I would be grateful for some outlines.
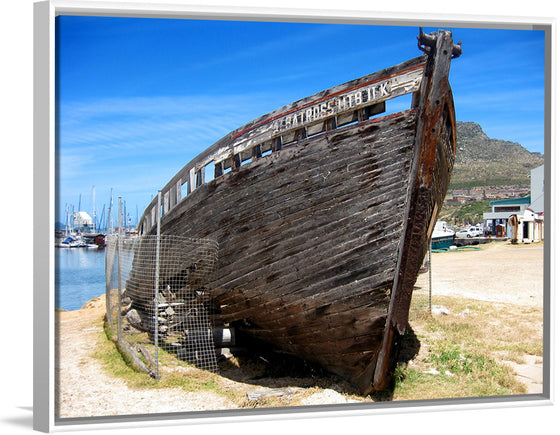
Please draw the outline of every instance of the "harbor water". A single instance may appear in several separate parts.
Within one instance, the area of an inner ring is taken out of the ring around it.
[[[69,311],[80,309],[85,303],[92,299],[105,293],[105,249],[71,248],[55,248],[55,307]]]

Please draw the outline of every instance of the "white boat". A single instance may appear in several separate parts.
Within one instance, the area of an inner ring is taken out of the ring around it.
[[[87,245],[86,244],[80,236],[72,235],[70,235],[55,246],[63,248],[69,248],[84,247]]]
[[[455,233],[452,229],[448,227],[446,221],[437,221],[432,234],[431,243],[432,250],[437,249],[446,249],[453,245],[455,238]]]

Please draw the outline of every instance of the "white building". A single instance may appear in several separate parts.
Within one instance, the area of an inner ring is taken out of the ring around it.
[[[523,215],[531,202],[530,197],[524,197],[520,198],[493,201],[489,203],[492,208],[492,211],[483,213],[483,217],[486,228],[490,228],[492,235],[498,237],[506,237],[511,238],[510,224],[509,220],[512,215]]]
[[[544,239],[543,228],[544,218],[543,214],[535,212],[528,208],[527,208],[522,215],[512,215],[509,220],[510,228],[508,236],[514,243],[520,242],[525,243],[537,242]]]
[[[79,212],[74,212],[73,215],[73,226],[72,226],[74,230],[82,232],[86,232],[93,229],[93,221],[90,215],[86,212],[81,211]]]
[[[531,170],[531,203],[529,206],[530,209],[536,213],[544,213],[544,165]]]
[[[519,242],[528,243],[540,241],[544,239],[544,165],[531,170],[531,196],[522,198],[504,200],[491,202],[492,212],[484,213],[483,215],[486,225],[492,229],[492,234],[499,237],[506,236],[514,242]]]

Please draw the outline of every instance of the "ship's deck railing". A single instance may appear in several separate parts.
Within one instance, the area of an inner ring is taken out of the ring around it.
[[[146,234],[156,225],[158,214],[162,217],[168,214],[176,205],[202,185],[235,169],[250,161],[257,159],[316,135],[357,122],[365,120],[385,111],[385,101],[420,91],[427,56],[421,56],[391,68],[351,81],[298,101],[261,117],[230,133],[191,161],[174,176],[161,191],[161,203],[159,212],[157,197],[153,199],[140,220],[139,233]]]

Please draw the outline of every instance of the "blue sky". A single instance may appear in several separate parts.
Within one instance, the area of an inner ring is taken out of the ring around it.
[[[123,197],[133,223],[161,187],[191,159],[232,130],[281,106],[338,84],[421,55],[415,44],[418,27],[293,23],[271,23],[167,19],[59,16],[57,20],[57,98],[58,110],[57,159],[57,221],[64,221],[65,205],[92,213],[92,192],[95,185],[97,217],[101,216],[104,204],[106,217],[112,187],[115,204],[118,196]],[[450,78],[454,94],[457,120],[478,122],[490,137],[517,142],[531,151],[544,152],[544,124],[545,36],[543,31],[451,28],[445,27],[453,32],[454,41],[462,40],[464,54],[452,62]],[[426,27],[427,33],[437,29]]]

